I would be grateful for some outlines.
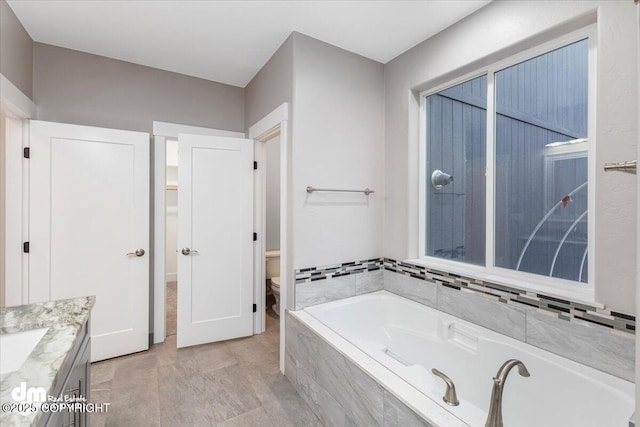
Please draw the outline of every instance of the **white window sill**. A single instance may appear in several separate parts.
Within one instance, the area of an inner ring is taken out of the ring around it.
[[[548,278],[528,273],[518,272],[513,272],[507,269],[498,268],[490,272],[488,268],[452,261],[429,258],[404,260],[406,262],[471,278],[519,289],[529,294],[534,293],[542,293],[549,296],[582,303],[599,308],[604,308],[603,304],[595,302],[594,288],[588,285],[581,286],[568,281]],[[541,279],[556,282],[551,284],[539,283]],[[527,280],[527,276],[531,277],[531,281]]]

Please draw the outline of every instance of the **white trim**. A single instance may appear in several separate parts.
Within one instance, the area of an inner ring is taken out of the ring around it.
[[[597,274],[596,257],[598,250],[595,243],[597,216],[596,208],[597,180],[597,159],[596,155],[597,139],[597,135],[596,131],[597,121],[596,113],[597,109],[597,27],[593,25],[589,27],[588,36],[588,133],[588,188],[588,210],[589,214],[588,225],[588,255],[587,253],[589,283],[593,296],[593,301],[595,301],[595,291]]]
[[[204,135],[226,137],[230,137],[245,138],[245,133],[241,132],[215,129],[178,124],[166,122],[153,121],[153,135],[158,135],[174,139],[178,138],[179,133],[185,134]]]
[[[153,315],[154,319],[154,343],[159,343],[164,341],[166,336],[166,329],[165,331],[166,319],[165,307],[166,275],[165,271],[166,265],[166,214],[165,209],[166,203],[165,199],[166,165],[166,136],[154,135],[153,140],[154,178],[153,183],[154,205],[153,209],[154,215],[154,228],[153,232],[154,248],[153,265],[154,311]]]
[[[153,168],[154,178],[153,183],[154,203],[153,207],[154,229],[153,288],[154,301],[153,306],[154,328],[153,326],[154,343],[163,343],[166,337],[165,322],[166,263],[165,259],[166,233],[165,226],[166,222],[165,201],[166,175],[166,138],[176,139],[179,133],[187,133],[201,135],[244,138],[245,134],[241,132],[204,128],[163,122],[153,121],[154,132],[153,141]]]
[[[495,114],[495,70],[490,68],[487,73],[487,88],[486,138],[485,143],[486,148],[485,193],[485,265],[491,267],[495,266],[495,169],[496,165],[495,156],[496,151],[495,130],[496,125]]]
[[[23,147],[29,147],[29,123],[28,119],[35,118],[37,113],[36,105],[8,79],[0,73],[0,109],[6,118],[5,161],[7,166],[3,172],[7,189],[5,196],[5,245],[5,287],[5,304],[10,305],[16,305],[28,303],[29,257],[22,252],[22,242],[29,240],[29,165],[28,160],[23,158]]]
[[[426,101],[427,95],[420,94],[419,125],[419,144],[418,192],[418,234],[419,232],[417,254],[421,258],[426,252],[426,233],[428,221],[427,216],[428,212],[426,208],[426,193],[428,186],[426,182],[426,166],[427,138],[426,127],[427,103]]]
[[[288,103],[285,102],[271,112],[266,116],[250,127],[248,137],[251,139],[257,139],[264,141],[269,138],[269,134],[274,132],[274,129],[280,126],[284,121],[288,121],[288,116],[289,112]]]
[[[595,282],[596,274],[595,221],[596,155],[595,127],[596,95],[596,66],[597,24],[593,24],[525,50],[519,53],[444,83],[431,87],[420,93],[420,126],[419,147],[420,151],[419,186],[418,251],[419,259],[411,261],[429,267],[444,269],[511,286],[593,303],[595,299]],[[588,84],[589,120],[588,124],[589,156],[588,164],[589,190],[588,258],[589,268],[589,285],[508,269],[495,266],[495,208],[494,204],[495,188],[495,156],[494,81],[496,72],[535,57],[584,39],[589,39],[589,76]],[[485,74],[487,75],[487,129],[486,154],[487,158],[486,179],[486,237],[485,266],[478,266],[460,262],[426,256],[425,252],[427,215],[425,195],[427,186],[425,169],[426,161],[426,97]]]
[[[264,332],[266,328],[266,309],[265,305],[266,297],[266,269],[265,260],[266,240],[265,236],[266,232],[266,215],[264,214],[266,209],[266,177],[264,164],[266,164],[266,149],[263,148],[265,141],[254,139],[254,158],[258,163],[258,168],[255,172],[254,177],[254,229],[257,235],[257,240],[254,246],[254,302],[257,308],[254,320],[254,333],[259,334]]]
[[[289,158],[288,121],[288,103],[284,103],[249,128],[249,138],[255,139],[256,143],[263,143],[276,136],[280,131],[280,182],[281,188],[280,211],[280,275],[281,279],[280,310],[280,370],[284,374],[285,352],[285,311],[294,307],[289,307],[288,294],[293,291],[292,275],[289,270],[290,261],[289,240],[291,233],[288,216],[289,197],[288,192],[290,167]],[[263,295],[260,299],[256,301],[258,314],[262,319],[256,319],[256,330],[264,331],[265,301],[264,295],[265,289],[265,274],[264,267],[265,261],[264,225],[264,197],[257,193],[264,191],[264,173],[258,173],[256,179],[262,180],[256,186],[256,225],[262,227],[258,232],[258,243],[255,248],[256,272],[256,295]]]
[[[35,118],[37,114],[36,105],[24,93],[2,74],[0,74],[0,97],[2,105],[2,110],[8,109],[12,113],[16,115],[20,118],[26,119]]]
[[[23,232],[23,225],[25,221],[23,213],[24,187],[23,170],[27,161],[23,157],[24,128],[27,127],[28,121],[13,117],[4,116],[5,123],[4,128],[5,133],[3,137],[5,142],[4,152],[5,162],[1,172],[4,176],[4,232],[3,239],[4,275],[3,279],[5,295],[3,297],[6,306],[13,306],[27,303],[27,283],[24,276],[23,263],[26,254],[22,254]]]

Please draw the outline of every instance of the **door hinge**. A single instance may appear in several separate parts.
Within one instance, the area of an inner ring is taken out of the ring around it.
[[[257,233],[254,232],[253,235],[253,241],[257,241]]]
[[[30,157],[30,147],[24,147],[23,150],[23,157],[29,159]]]
[[[253,311],[254,313],[257,312],[257,304],[253,304]]]
[[[30,251],[30,242],[24,242],[23,245],[23,253],[29,253]]]
[[[258,169],[258,163],[259,162],[255,161],[253,163],[253,169],[256,170]]]

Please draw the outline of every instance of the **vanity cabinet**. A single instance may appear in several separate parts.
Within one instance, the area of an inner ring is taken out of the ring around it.
[[[68,359],[60,372],[60,378],[51,396],[57,396],[60,402],[71,399],[83,397],[85,399],[84,403],[89,403],[90,358],[90,321],[89,319],[82,329],[75,343]],[[41,417],[39,425],[49,427],[82,427],[87,426],[88,413],[85,411],[77,411],[71,412],[66,410],[54,413],[46,413]],[[80,400],[76,401],[80,403],[84,402]]]

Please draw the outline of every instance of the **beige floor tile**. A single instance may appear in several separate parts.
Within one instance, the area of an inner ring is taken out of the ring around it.
[[[155,383],[157,386],[157,370],[156,366],[157,360],[155,355],[151,354],[139,354],[137,357],[118,360],[116,364],[112,385],[113,390],[119,390],[123,388],[130,388],[145,384]]]
[[[219,427],[269,427],[274,426],[281,427],[277,424],[274,424],[262,407],[260,407],[255,409],[218,424]]]
[[[107,382],[112,380],[115,372],[116,359],[109,360],[93,363],[91,365],[91,376],[90,378],[91,384],[97,384]]]
[[[234,365],[229,367],[220,369],[202,374],[205,386],[205,392],[201,399],[205,402],[208,402],[211,407],[215,417],[216,421],[223,421],[231,418],[261,406],[260,402],[248,381],[243,367],[238,365]]]
[[[177,281],[172,281],[170,282],[166,282],[165,293],[165,332],[166,336],[171,336],[176,334],[177,330]]]
[[[321,425],[287,379],[279,373],[279,319],[267,314],[267,331],[260,335],[222,342],[176,349],[176,335],[168,336],[164,343],[152,346],[148,351],[92,364],[91,381],[91,401],[111,403],[107,414],[91,414],[90,425],[99,427],[108,426],[126,427],[131,426],[194,426],[201,427],[228,426],[303,427]]]
[[[211,345],[195,351],[194,356],[197,363],[202,372],[208,372],[223,368],[237,364],[239,360],[237,356],[233,354],[228,346],[220,345]]]
[[[112,391],[111,402],[105,424],[105,426],[160,426],[160,407],[157,381],[152,381],[139,385]]]

